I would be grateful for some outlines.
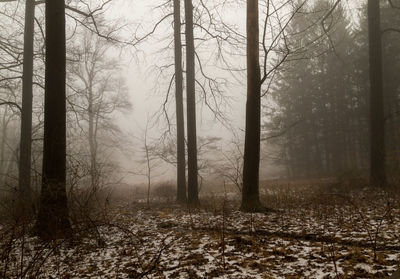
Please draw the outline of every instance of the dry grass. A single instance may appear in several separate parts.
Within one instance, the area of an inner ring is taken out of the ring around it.
[[[27,234],[31,225],[30,221],[2,222],[0,248],[0,273],[6,278],[47,278],[51,276],[58,278],[132,278],[213,278],[225,276],[229,278],[319,278],[383,278],[399,267],[400,245],[400,202],[398,189],[367,189],[361,184],[354,188],[332,181],[313,181],[311,186],[309,181],[286,182],[270,181],[261,183],[262,203],[276,210],[268,214],[248,214],[237,211],[240,201],[239,193],[229,191],[229,184],[224,190],[209,186],[213,190],[201,196],[201,208],[194,210],[171,203],[170,193],[163,188],[159,197],[153,199],[150,211],[140,196],[122,200],[116,197],[121,194],[116,192],[114,198],[102,193],[87,203],[88,207],[72,206],[76,236],[74,240],[43,243]],[[82,199],[77,205],[85,205]]]

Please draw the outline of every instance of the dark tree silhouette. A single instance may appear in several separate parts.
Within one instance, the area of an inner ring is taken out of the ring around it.
[[[259,23],[258,0],[247,0],[247,25],[246,29],[247,35],[247,92],[246,115],[245,150],[244,151],[243,182],[241,210],[246,211],[260,211],[261,205],[259,198],[259,175],[260,153],[260,123],[261,101],[261,80],[259,56]]]
[[[38,235],[43,238],[62,238],[71,235],[71,228],[68,216],[68,211],[66,191],[66,93],[65,89],[66,77],[66,52],[65,29],[65,4],[64,0],[53,0],[46,2],[46,7],[45,11],[46,17],[46,64],[45,89],[44,143],[42,181],[40,204],[36,227]]]
[[[20,144],[19,176],[19,189],[21,197],[22,206],[25,211],[31,211],[31,151],[32,143],[31,145],[32,131],[32,100],[33,96],[32,92],[33,70],[33,52],[34,32],[35,0],[26,0],[25,10],[24,43],[23,77],[22,102],[21,121]]]
[[[368,17],[369,39],[369,53],[370,85],[370,167],[370,183],[375,186],[385,186],[387,182],[385,166],[385,125],[384,112],[383,89],[383,78],[382,55],[382,38],[380,18],[380,7],[379,0],[368,0]]]
[[[187,92],[187,130],[188,152],[188,203],[191,205],[196,205],[199,203],[198,194],[198,177],[197,154],[196,118],[196,109],[195,86],[195,51],[193,29],[193,6],[191,0],[185,0],[185,22],[186,26],[185,30],[186,40],[186,76],[187,80],[186,84]]]
[[[185,203],[187,199],[186,194],[186,175],[185,144],[184,123],[183,100],[183,81],[182,58],[181,24],[180,0],[174,0],[174,45],[175,67],[175,91],[176,109],[177,143],[177,201],[180,203]]]

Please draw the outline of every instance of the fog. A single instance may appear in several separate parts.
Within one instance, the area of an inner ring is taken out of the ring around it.
[[[400,0],[126,0],[0,0],[0,278],[298,278],[399,278],[400,248]]]
[[[127,61],[124,75],[127,81],[130,99],[133,105],[132,111],[118,120],[125,131],[133,137],[141,137],[140,133],[153,116],[157,114],[159,120],[150,133],[154,138],[160,137],[167,130],[165,116],[159,113],[165,100],[173,69],[166,70],[162,75],[158,68],[170,64],[173,60],[173,49],[171,45],[168,50],[165,46],[170,43],[173,33],[171,19],[157,26],[156,30],[149,39],[133,50],[126,46],[123,51],[118,53],[123,61]],[[244,78],[245,60],[245,49],[243,44],[240,50],[225,54],[231,62],[232,69],[241,69],[231,75],[225,65],[223,69],[221,63],[214,61],[218,45],[211,39],[206,48],[200,46],[200,50],[207,75],[221,79],[227,86],[221,86],[223,99],[219,104],[225,120],[216,119],[214,112],[206,106],[202,97],[198,97],[197,108],[197,128],[199,137],[217,137],[222,139],[219,147],[222,151],[224,146],[230,142],[238,139],[244,142],[246,89]],[[134,29],[137,37],[149,33],[163,16],[159,9],[154,8],[154,4],[147,1],[138,1],[134,3],[127,1],[120,1],[119,5],[114,5],[106,15],[112,20],[123,18],[123,22],[130,26],[127,30]],[[237,3],[233,2],[225,5],[224,14],[218,15],[228,24],[236,27],[239,34],[245,34],[245,14],[240,12],[240,8],[244,8],[244,3]],[[262,161],[262,174],[263,178],[280,176],[282,171],[280,167],[276,167],[272,161],[267,159]],[[141,168],[135,162],[138,158],[137,154],[130,157],[123,156],[116,158],[125,166],[132,169]],[[174,170],[165,165],[167,169],[160,171],[165,174],[155,180],[174,180]],[[144,177],[127,174],[125,181],[132,184],[146,182]],[[174,107],[173,99],[170,96],[168,106],[170,117],[174,117],[173,111]],[[133,147],[134,151],[141,148],[140,143],[135,142],[138,148]],[[123,36],[131,37],[131,32],[127,31]],[[205,32],[200,29],[199,37],[204,36]],[[264,148],[271,150],[266,144]],[[200,94],[200,89],[196,88]]]

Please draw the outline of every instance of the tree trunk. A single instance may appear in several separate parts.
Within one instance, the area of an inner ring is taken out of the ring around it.
[[[150,209],[150,199],[151,181],[151,175],[152,175],[151,171],[150,158],[149,149],[147,145],[147,130],[146,132],[145,147],[147,166],[147,203],[147,208]]]
[[[384,112],[383,89],[382,49],[382,45],[380,17],[380,9],[379,0],[368,0],[368,15],[369,37],[369,46],[370,90],[370,148],[371,152],[370,157],[370,184],[376,186],[385,186],[387,182],[385,166],[385,129]]]
[[[92,190],[96,190],[98,186],[98,182],[97,161],[97,151],[95,127],[95,123],[93,103],[93,92],[92,77],[89,77],[90,81],[89,80],[88,99],[88,123],[89,129],[88,138],[90,154],[90,172],[91,184]]]
[[[184,123],[183,100],[183,81],[182,58],[181,26],[180,4],[180,0],[174,0],[174,29],[175,73],[175,94],[176,104],[177,138],[177,201],[180,203],[185,203],[187,199],[186,194],[186,177],[185,146]]]
[[[25,11],[24,49],[23,72],[22,108],[21,119],[20,146],[19,175],[19,183],[20,199],[23,212],[27,211],[28,212],[32,209],[31,190],[31,150],[32,142],[31,144],[32,132],[32,101],[33,95],[32,91],[33,69],[33,53],[34,31],[34,27],[35,5],[34,0],[26,0]]]
[[[198,178],[197,155],[196,117],[196,109],[195,86],[195,53],[193,29],[193,6],[191,0],[185,0],[185,16],[186,26],[185,30],[186,40],[186,61],[187,67],[186,71],[187,85],[187,116],[188,160],[188,204],[195,206],[199,204],[198,193]]]
[[[247,0],[247,91],[246,114],[245,148],[244,153],[243,184],[241,210],[246,211],[257,211],[261,209],[261,204],[259,198],[259,176],[260,154],[260,128],[261,96],[261,83],[259,57],[259,23],[258,0]]]
[[[66,68],[65,23],[65,4],[64,0],[52,0],[46,2],[46,58],[44,128],[44,139],[43,160],[42,185],[40,203],[36,229],[39,236],[43,238],[62,238],[70,236],[71,232],[71,228],[68,216],[68,211],[66,191],[66,94],[65,90]]]
[[[7,117],[8,108],[6,105],[4,114],[3,114],[1,126],[2,128],[1,135],[0,154],[0,173],[2,176],[1,183],[1,187],[4,183],[6,175],[5,166],[6,165],[5,160],[5,149],[8,136],[8,131],[7,131],[9,120]]]

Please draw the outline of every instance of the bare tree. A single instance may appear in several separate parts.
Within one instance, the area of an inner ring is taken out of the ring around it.
[[[194,29],[186,34],[186,61],[191,56],[190,49],[194,50],[194,61],[187,63],[185,70],[187,81],[194,80],[194,85],[185,84],[189,97],[187,100],[188,104],[193,101],[193,105],[187,105],[188,125],[188,157],[192,158],[194,148],[189,147],[194,140],[189,139],[189,134],[193,134],[193,129],[197,137],[197,132],[194,126],[188,123],[195,123],[196,115],[196,101],[201,98],[202,102],[211,112],[217,120],[227,127],[232,128],[224,114],[223,108],[229,106],[228,98],[224,96],[222,87],[227,85],[226,79],[214,77],[215,73],[208,73],[208,60],[211,61],[214,55],[216,60],[223,60],[222,52],[224,44],[228,44],[237,43],[230,26],[222,22],[219,9],[223,10],[224,1],[214,3],[213,4],[202,1],[196,2],[193,8],[193,3],[187,4],[185,1],[185,11],[189,6],[191,15],[184,13],[192,19],[185,22],[186,30],[191,30],[187,24],[191,22]],[[159,73],[157,80],[164,78],[168,75],[169,80],[165,99],[160,108],[155,115],[159,121],[161,117],[165,117],[167,126],[166,131],[162,137],[171,132],[171,123],[168,109],[169,101],[174,99],[169,97],[175,82],[175,102],[176,124],[177,134],[184,135],[184,129],[182,127],[184,123],[180,110],[180,96],[179,92],[182,85],[180,70],[182,70],[181,63],[182,47],[180,29],[180,20],[179,11],[180,1],[173,0],[163,2],[156,8],[162,11],[162,16],[154,25],[153,29],[149,34],[154,35],[155,30],[172,15],[174,15],[174,53],[175,63],[168,62],[159,66],[153,66]],[[182,157],[178,161],[183,163],[184,141],[184,137],[178,136],[176,144],[180,146],[175,149],[177,153],[176,157]],[[202,45],[210,43],[216,50],[206,49],[206,60],[202,55]],[[167,40],[168,45],[162,49],[162,53],[170,48],[171,44],[171,36],[165,35],[162,40]],[[183,164],[177,163],[178,170],[181,174],[179,180],[183,178]],[[188,158],[189,172],[194,173],[192,166],[194,161]],[[168,70],[174,66],[179,68],[172,74]],[[192,91],[199,95],[200,98],[190,97]],[[197,155],[197,182],[199,178],[198,155]],[[193,37],[193,44],[187,39]],[[174,9],[174,13],[170,13],[171,7]],[[182,189],[184,188],[179,186],[180,182],[178,182],[178,188]],[[188,183],[188,188],[191,187],[192,183]],[[213,64],[213,69],[219,69]],[[195,175],[187,175],[191,177],[195,177]],[[194,75],[193,71],[199,73]],[[195,108],[194,113],[191,107]],[[158,37],[157,42],[161,41]],[[188,180],[193,181],[190,177]],[[194,34],[198,29],[198,33]],[[198,42],[195,46],[194,42]],[[183,190],[181,194],[183,198]]]
[[[43,47],[39,53],[34,53],[33,44],[34,46],[34,23],[36,23],[41,34],[44,40],[44,29],[41,25],[40,18],[35,18],[35,6],[40,5],[45,3],[45,1],[39,1],[27,0],[25,3],[25,22],[14,16],[14,21],[20,25],[25,29],[23,34],[24,38],[24,49],[19,48],[12,40],[6,41],[0,41],[0,44],[6,44],[6,54],[12,58],[16,62],[4,64],[4,70],[9,71],[12,75],[6,79],[8,81],[22,79],[22,105],[15,104],[21,111],[20,141],[19,170],[19,192],[25,203],[31,203],[31,188],[32,150],[32,97],[33,85],[37,85],[44,88],[41,81],[36,81],[41,78],[41,71],[34,73],[33,68],[33,63],[34,57],[43,58],[44,53],[40,53],[45,49]],[[72,18],[83,27],[101,37],[106,37],[111,41],[118,41],[116,34],[108,37],[103,34],[105,31],[100,28],[97,16],[102,14],[104,8],[110,1],[104,1],[98,6],[93,8],[89,4],[79,5],[74,5],[74,1],[69,1],[65,8],[70,12],[66,14]],[[24,210],[31,210],[31,205],[28,205]],[[20,70],[20,64],[23,64],[23,70]],[[24,56],[23,63],[19,58]],[[18,2],[15,0],[10,0],[9,2]],[[82,19],[83,15],[88,20]],[[17,7],[14,12],[17,13]],[[89,9],[89,12],[84,11]],[[81,18],[77,17],[79,14]]]
[[[380,15],[380,7],[379,0],[368,0],[368,15],[369,37],[369,54],[370,86],[370,169],[370,181],[373,186],[386,186],[387,182],[386,172],[385,135],[385,118],[384,114],[383,85],[382,47],[382,37]]]
[[[35,6],[35,0],[26,0],[25,7],[25,20],[24,43],[23,77],[22,104],[21,120],[20,147],[19,170],[19,189],[21,197],[21,204],[23,209],[29,212],[32,208],[31,193],[31,159],[32,137],[32,112],[33,90],[33,58],[34,28]]]
[[[255,211],[260,210],[261,204],[259,198],[259,175],[260,153],[260,128],[261,106],[261,78],[259,56],[259,23],[258,0],[247,0],[247,88],[246,119],[245,147],[244,152],[243,182],[241,210],[246,211]]]
[[[217,157],[214,167],[215,174],[220,178],[222,177],[228,181],[235,186],[239,193],[243,192],[242,191],[243,185],[243,151],[242,149],[243,145],[237,138],[231,142],[228,148],[222,147],[220,151],[221,155],[221,158]]]
[[[176,108],[177,144],[177,202],[183,203],[187,201],[186,192],[186,169],[185,146],[184,118],[183,105],[183,80],[182,57],[181,25],[180,0],[174,0],[173,4],[174,6],[174,46],[175,68],[175,94]]]
[[[304,5],[307,0],[298,3],[284,2],[277,6],[272,0],[266,0],[265,5],[266,11],[264,15],[262,39],[261,45],[259,39],[259,5],[258,0],[247,0],[247,25],[246,29],[247,37],[247,88],[246,121],[243,174],[243,184],[241,210],[246,211],[261,211],[265,209],[260,203],[259,194],[260,141],[261,139],[261,98],[267,94],[273,81],[274,74],[287,59],[293,51],[288,44],[287,35],[287,29],[289,24]],[[260,44],[262,47],[263,51],[262,76],[260,66]],[[273,50],[278,55],[278,59],[269,59]],[[266,88],[262,91],[262,85],[268,81]],[[289,9],[289,13],[285,15],[285,8]],[[272,36],[267,38],[269,30]]]
[[[70,90],[68,96],[68,107],[78,125],[78,130],[86,135],[86,142],[89,148],[89,154],[90,184],[93,189],[97,189],[100,183],[101,171],[100,157],[102,152],[107,144],[104,139],[102,143],[98,142],[103,138],[108,138],[109,141],[121,134],[119,128],[115,124],[113,120],[112,115],[117,112],[123,112],[129,110],[131,106],[123,80],[120,75],[121,65],[114,59],[109,58],[108,54],[113,46],[109,43],[93,34],[88,32],[85,32],[78,37],[78,42],[74,48],[72,55],[74,58],[68,67],[69,71]],[[116,138],[111,145],[114,147],[118,146],[118,141]]]
[[[198,191],[198,176],[197,155],[196,114],[195,82],[195,51],[193,29],[193,5],[191,0],[185,0],[185,18],[186,54],[186,72],[187,104],[187,131],[188,153],[188,203],[193,206],[197,206],[199,204]]]
[[[2,113],[0,121],[0,187],[3,187],[8,190],[10,190],[16,185],[13,183],[8,183],[13,180],[18,178],[14,175],[13,169],[17,162],[18,157],[16,153],[18,150],[18,146],[14,144],[16,142],[16,135],[11,132],[15,129],[16,122],[17,124],[18,114],[13,109],[13,107],[8,106],[1,106],[2,110],[1,111]]]
[[[150,208],[150,199],[152,183],[154,178],[161,175],[164,172],[160,171],[162,161],[159,153],[158,142],[151,139],[149,134],[151,127],[150,128],[151,123],[148,117],[145,128],[142,131],[142,136],[138,138],[141,146],[138,152],[142,154],[142,158],[138,162],[140,165],[139,169],[129,172],[134,175],[145,176],[147,184],[146,195],[146,200],[147,208]]]
[[[66,190],[66,90],[65,86],[66,74],[66,48],[65,25],[65,4],[64,0],[54,0],[46,2],[46,70],[44,140],[43,160],[42,183],[39,212],[37,217],[36,230],[37,234],[43,238],[62,238],[71,235],[71,227],[69,219]]]

